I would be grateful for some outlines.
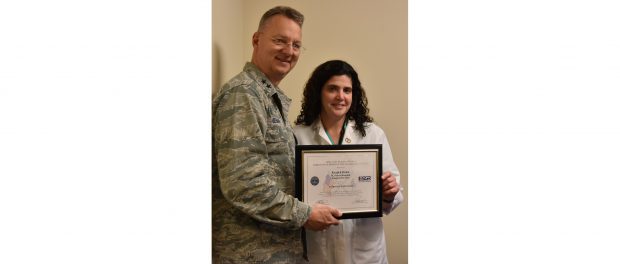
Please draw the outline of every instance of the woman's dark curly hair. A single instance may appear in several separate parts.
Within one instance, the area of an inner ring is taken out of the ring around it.
[[[301,124],[309,126],[318,118],[322,108],[321,101],[321,95],[322,89],[325,84],[331,77],[345,75],[352,79],[352,99],[351,106],[346,116],[347,120],[355,120],[355,129],[364,137],[366,134],[365,129],[367,122],[373,122],[372,118],[368,114],[369,110],[367,106],[367,101],[365,93],[362,87],[357,73],[351,65],[344,61],[338,60],[331,60],[319,65],[313,72],[310,78],[307,82],[304,88],[302,104],[302,109],[295,122],[296,126]]]

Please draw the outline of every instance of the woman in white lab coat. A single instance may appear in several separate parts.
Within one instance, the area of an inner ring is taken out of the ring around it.
[[[368,115],[367,100],[357,74],[353,67],[344,61],[332,60],[322,64],[314,70],[304,89],[303,96],[302,109],[296,120],[295,135],[300,145],[372,144],[382,144],[383,152],[383,198],[383,212],[386,216],[402,202],[403,197],[400,185],[400,174],[393,160],[391,150],[384,132],[381,128],[372,122],[372,118]],[[388,263],[383,226],[381,218],[342,219],[340,225],[330,227],[323,231],[307,231],[307,242],[308,256],[310,263],[326,264],[331,263]]]

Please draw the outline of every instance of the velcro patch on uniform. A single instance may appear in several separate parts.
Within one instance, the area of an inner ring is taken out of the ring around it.
[[[275,117],[272,117],[272,123],[281,123],[281,120]]]

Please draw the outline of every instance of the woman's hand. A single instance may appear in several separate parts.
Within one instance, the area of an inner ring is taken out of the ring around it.
[[[386,172],[380,177],[382,177],[383,183],[383,191],[382,189],[383,195],[383,201],[389,203],[393,202],[396,195],[399,192],[400,188],[399,184],[397,183],[396,179],[392,174],[391,172]]]

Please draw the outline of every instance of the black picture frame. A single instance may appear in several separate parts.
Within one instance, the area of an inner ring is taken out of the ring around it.
[[[382,208],[382,144],[351,144],[349,145],[297,145],[295,149],[295,196],[301,201],[313,204],[317,197],[309,198],[308,188],[317,188],[319,181],[316,175],[308,175],[309,168],[305,167],[313,156],[320,155],[322,160],[332,160],[330,156],[334,155],[333,164],[319,164],[325,168],[334,169],[330,172],[345,172],[345,178],[351,181],[353,185],[342,185],[345,186],[354,186],[356,178],[360,183],[370,181],[375,183],[374,190],[369,195],[370,197],[363,196],[361,200],[373,204],[364,208],[340,208],[331,204],[332,199],[337,200],[339,198],[329,198],[327,204],[324,199],[319,203],[324,203],[337,208],[343,212],[341,219],[379,217],[383,217]],[[372,167],[372,171],[365,171],[363,176],[346,174],[351,171],[345,168],[350,162],[351,156],[355,157],[355,155],[368,155],[367,160],[372,160],[374,165],[366,165]],[[326,180],[324,184],[328,184]]]

